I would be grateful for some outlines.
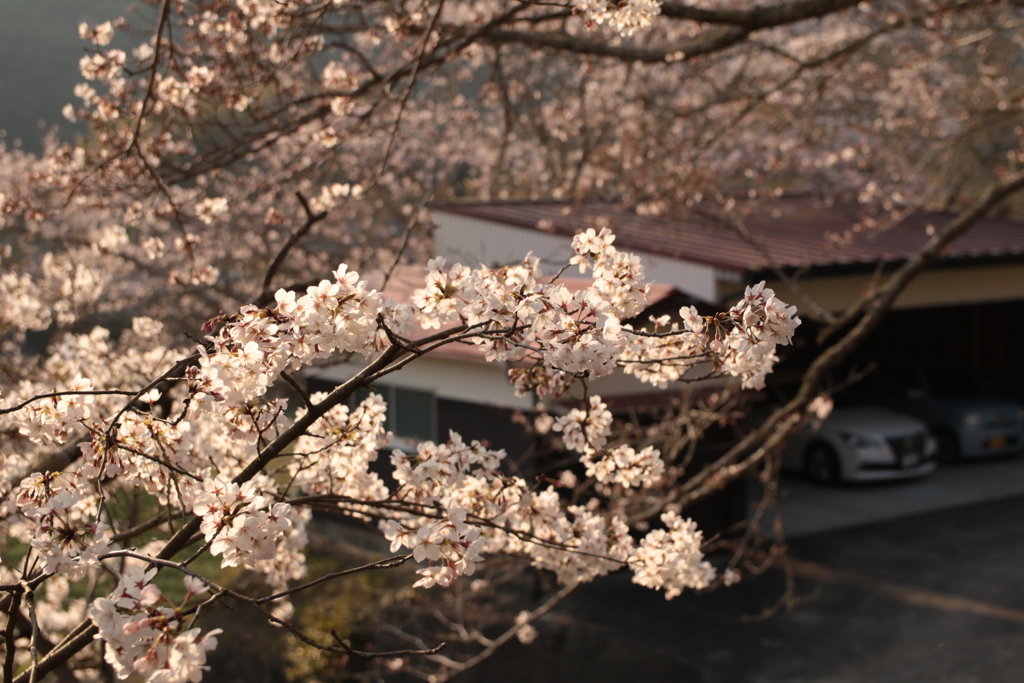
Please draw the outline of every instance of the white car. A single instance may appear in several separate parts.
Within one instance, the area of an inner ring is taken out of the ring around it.
[[[783,454],[783,468],[803,472],[808,478],[821,483],[833,483],[841,481],[877,481],[907,478],[925,475],[934,470],[937,444],[924,423],[910,416],[874,406],[836,408],[825,420],[813,423],[797,432]]]

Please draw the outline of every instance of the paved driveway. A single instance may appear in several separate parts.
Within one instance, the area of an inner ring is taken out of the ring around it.
[[[995,459],[967,461],[941,466],[931,475],[914,480],[877,484],[846,484],[838,486],[817,485],[794,475],[783,475],[781,486],[781,512],[788,537],[793,538],[934,511],[1001,499],[1024,494],[1024,454]]]

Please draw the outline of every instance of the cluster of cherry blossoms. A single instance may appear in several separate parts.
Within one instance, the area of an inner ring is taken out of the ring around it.
[[[385,500],[390,493],[377,473],[371,470],[371,463],[377,460],[379,451],[387,446],[387,434],[385,428],[387,406],[378,393],[372,393],[351,411],[345,404],[335,406],[314,423],[294,444],[288,468],[289,475],[297,488],[309,495],[334,495],[353,500],[378,501]],[[310,397],[313,402],[320,403],[328,396],[325,392],[317,392]],[[297,418],[304,416],[306,412],[304,408],[297,411]]]
[[[382,522],[382,529],[394,552],[402,547],[410,549],[416,562],[429,561],[428,566],[417,571],[422,577],[416,584],[422,586],[447,585],[460,575],[472,575],[483,551],[497,552],[504,538],[481,525],[482,521],[498,526],[518,507],[529,492],[522,481],[514,478],[504,479],[499,470],[504,451],[491,451],[475,441],[468,445],[453,431],[447,443],[422,442],[413,455],[395,449],[390,457],[397,486],[392,498],[403,502],[405,512],[397,510],[391,513],[392,518]],[[476,524],[466,524],[469,515]]]
[[[773,291],[762,282],[746,288],[744,297],[728,311],[714,316],[700,316],[694,306],[683,307],[679,312],[684,327],[664,316],[653,320],[654,333],[628,336],[627,345],[621,359],[625,372],[645,382],[663,387],[679,379],[709,377],[724,373],[739,378],[744,388],[761,389],[778,359],[776,347],[790,344],[796,328],[800,323],[795,307],[787,305],[776,298]],[[631,326],[624,326],[626,330],[633,331]]]
[[[701,551],[702,535],[692,520],[683,519],[673,510],[660,515],[666,529],[655,529],[642,539],[633,557],[634,583],[656,589],[664,589],[666,599],[671,599],[681,594],[684,589],[699,589],[708,586],[715,576],[715,569],[704,560]]]
[[[477,563],[482,561],[480,551],[484,543],[480,537],[481,527],[466,524],[467,511],[463,508],[450,508],[440,519],[424,522],[414,534],[396,520],[386,520],[382,525],[382,531],[391,544],[392,553],[404,547],[412,550],[413,559],[419,562],[429,561],[429,566],[417,571],[422,576],[413,587],[448,586],[456,577],[474,574]]]
[[[655,322],[654,333],[623,323],[643,311],[649,289],[639,257],[616,249],[610,229],[590,229],[574,237],[571,265],[578,265],[581,273],[593,271],[593,285],[573,292],[556,278],[546,282],[539,269],[539,260],[531,256],[520,263],[500,269],[480,268],[472,270],[457,263],[445,272],[443,258],[431,260],[426,287],[417,291],[413,300],[423,327],[436,328],[460,321],[478,332],[470,338],[485,354],[488,360],[514,363],[510,373],[518,393],[536,392],[540,396],[561,393],[575,378],[604,376],[621,367],[645,382],[662,387],[676,380],[723,374],[739,377],[744,387],[759,388],[777,360],[776,346],[789,344],[800,321],[794,308],[783,303],[763,283],[747,288],[744,298],[728,311],[711,317],[700,317],[692,305],[679,311],[685,327],[665,316]]]
[[[538,259],[531,255],[520,263],[497,269],[482,267],[472,270],[457,263],[445,272],[443,258],[430,261],[426,287],[415,292],[414,301],[423,327],[438,327],[460,321],[476,333],[470,337],[490,361],[517,363],[510,373],[518,392],[559,393],[577,377],[596,377],[612,373],[625,344],[619,321],[641,311],[650,287],[643,283],[644,271],[637,256],[616,250],[611,244],[614,238],[607,229],[597,236],[592,229],[573,239],[575,255],[570,263],[579,265],[581,271],[594,270],[593,286],[575,291],[556,280],[544,281]]]
[[[83,496],[86,481],[76,473],[47,473],[35,473],[24,479],[17,490],[17,505],[30,522],[19,535],[27,535],[31,547],[37,552],[46,572],[64,576],[73,581],[85,576],[88,568],[98,568],[100,556],[108,551],[111,533],[107,524],[95,520],[95,501],[92,496]]]
[[[404,503],[403,512],[396,511],[381,525],[394,550],[404,546],[412,550],[414,559],[430,562],[418,572],[423,576],[418,585],[447,585],[460,575],[472,574],[483,556],[501,553],[528,556],[534,566],[554,572],[561,583],[590,580],[626,565],[632,541],[625,524],[584,506],[565,506],[553,486],[534,492],[522,478],[504,474],[498,469],[506,453],[487,449],[477,442],[467,445],[454,432],[445,444],[421,443],[414,456],[396,450],[391,457],[399,485],[392,498]]]
[[[666,468],[658,450],[651,445],[639,451],[624,443],[606,449],[614,417],[598,396],[590,396],[587,410],[575,408],[554,420],[551,429],[562,434],[563,442],[568,449],[581,454],[581,462],[586,469],[586,475],[603,484],[617,484],[628,488],[645,487],[658,483]]]
[[[624,521],[601,511],[599,501],[593,498],[587,505],[566,506],[557,490],[552,485],[536,492],[520,477],[507,475],[499,469],[506,453],[487,449],[477,442],[467,445],[453,432],[447,444],[421,443],[413,456],[396,449],[392,455],[397,487],[390,499],[402,505],[390,508],[389,518],[381,523],[393,551],[403,547],[411,550],[415,560],[429,563],[417,572],[423,576],[417,586],[446,585],[459,576],[472,574],[485,555],[504,553],[529,557],[533,566],[553,572],[561,583],[587,581],[634,563],[634,542]],[[660,475],[661,460],[645,449],[644,456],[653,456],[650,462],[637,462],[637,458],[608,478],[626,485],[647,483]],[[674,584],[682,586],[696,570],[690,566],[685,577],[680,566]],[[700,561],[699,544],[688,549],[688,561]],[[602,403],[594,418],[605,418]],[[614,448],[607,458],[623,458]],[[598,438],[607,439],[609,423]]]
[[[199,628],[189,628],[188,612],[184,608],[191,598],[208,592],[204,582],[190,575],[183,577],[187,592],[180,606],[173,605],[153,582],[157,569],[145,571],[136,565],[130,565],[120,579],[117,587],[109,596],[95,600],[89,608],[89,617],[98,629],[98,635],[105,643],[105,659],[122,680],[135,672],[151,683],[197,683],[207,669],[206,662],[207,653],[217,647],[218,628],[203,634]]]
[[[234,319],[226,321],[219,334],[210,338],[211,351],[201,350],[202,356],[198,369],[190,376],[191,394],[199,403],[224,402],[228,405],[241,405],[263,395],[284,370],[297,368],[338,353],[355,352],[368,355],[383,348],[388,343],[386,335],[378,325],[378,315],[401,334],[409,317],[408,306],[393,305],[386,308],[384,297],[377,291],[368,289],[355,272],[342,265],[335,272],[335,281],[324,280],[308,288],[306,294],[296,299],[295,292],[279,290],[276,295],[277,305],[267,310],[245,305]]]
[[[90,407],[94,400],[87,392],[93,389],[91,381],[77,373],[74,378],[66,383],[62,395],[34,402],[26,406],[20,417],[19,432],[37,443],[62,444],[68,439],[72,431],[82,420],[90,417]]]
[[[573,5],[574,10],[584,16],[588,23],[592,22],[600,25],[605,23],[621,35],[628,37],[641,30],[649,27],[654,19],[661,13],[661,0],[627,0],[621,3],[609,2],[605,0],[574,0]]]
[[[203,519],[200,530],[209,544],[211,554],[223,556],[221,567],[240,566],[255,568],[258,561],[273,559],[277,554],[278,541],[291,525],[291,506],[283,502],[274,503],[271,499],[257,494],[256,482],[250,481],[241,485],[218,478],[204,480],[203,493],[196,497],[192,511]]]

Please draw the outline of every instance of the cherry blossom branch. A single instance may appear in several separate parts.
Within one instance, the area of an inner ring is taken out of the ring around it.
[[[34,683],[37,679],[37,669],[39,661],[39,626],[36,612],[34,587],[27,582],[23,581],[24,593],[24,599],[28,607],[31,630],[29,647],[31,659],[31,665],[29,671],[29,683]]]
[[[387,569],[400,566],[412,558],[411,554],[387,558],[356,567],[329,573],[311,581],[257,600],[258,604],[274,601],[292,594],[300,592],[319,584],[344,576],[374,569]]]
[[[319,650],[340,654],[346,654],[355,656],[359,658],[369,660],[386,657],[395,657],[409,655],[426,655],[435,654],[448,645],[443,641],[434,647],[420,650],[404,650],[373,652],[360,651],[353,648],[339,637],[332,628],[330,632],[340,646],[332,646],[319,643],[289,621],[278,618],[257,605],[252,606],[262,614],[272,623],[282,626],[306,644]]]
[[[288,372],[282,372],[281,377],[293,390],[300,398],[307,409],[313,406],[309,395],[300,385],[297,380],[293,378]]]
[[[158,377],[136,392],[132,399],[126,403],[115,415],[112,419],[104,434],[104,440],[109,444],[111,441],[114,430],[116,429],[120,419],[135,403],[139,399],[149,391],[160,386],[165,381],[171,379],[178,379],[173,376],[178,372],[183,370],[200,358],[200,353],[195,353],[188,357],[177,361],[173,366]]]
[[[56,398],[64,396],[77,395],[109,395],[138,396],[137,392],[122,390],[76,390],[72,391],[62,391],[36,395],[26,400],[15,406],[0,409],[0,415],[6,414],[18,411],[34,402],[49,398]]]
[[[519,44],[531,47],[550,49],[644,63],[671,63],[691,60],[697,57],[722,51],[743,41],[754,29],[735,26],[718,30],[687,42],[683,42],[668,49],[643,47],[595,41],[561,32],[520,31],[505,29],[497,29],[486,32],[481,40],[495,45],[510,44]]]
[[[338,635],[333,628],[330,632],[332,636],[339,645],[342,651],[361,659],[370,660],[387,657],[398,657],[412,655],[432,655],[437,653],[447,646],[447,643],[442,642],[435,646],[429,648],[413,650],[409,649],[377,652],[370,652],[357,650],[353,648]],[[311,642],[305,641],[309,644],[311,644],[320,649],[329,649]],[[328,651],[335,651],[331,649]]]
[[[131,139],[124,151],[124,154],[137,147],[140,133],[146,114],[146,106],[154,97],[164,30],[168,22],[170,6],[170,0],[163,0],[159,9],[157,26],[154,32],[154,45],[153,62],[151,66],[146,90],[140,106],[139,114],[134,126]]]
[[[152,557],[129,549],[112,551],[101,556],[102,560],[117,558],[130,558],[142,561],[154,566],[173,569],[199,580],[216,592],[256,606],[260,606],[300,592],[334,579],[376,569],[387,569],[399,567],[412,558],[411,554],[386,558],[348,569],[328,573],[310,581],[264,597],[255,598],[239,593],[221,585],[188,568],[188,562],[179,562]]]
[[[228,589],[220,589],[218,593],[240,600],[260,612],[269,622],[283,627],[297,637],[304,643],[319,650],[342,654],[348,654],[362,659],[369,660],[387,657],[396,657],[412,655],[431,655],[440,652],[447,644],[442,642],[432,647],[418,650],[405,649],[401,650],[372,652],[357,650],[338,636],[335,631],[331,629],[332,637],[340,644],[336,647],[317,642],[292,622],[278,617],[267,611],[262,607],[263,603]],[[195,575],[199,579],[211,586],[216,585],[201,576]]]
[[[131,528],[115,534],[111,538],[111,543],[120,543],[130,540],[136,536],[159,527],[165,524],[170,524],[173,520],[185,518],[189,513],[183,510],[180,511],[170,512],[141,523]]]
[[[373,515],[366,508],[375,508],[392,511],[403,512],[434,520],[448,520],[446,512],[436,506],[402,500],[387,500],[383,501],[357,500],[344,496],[329,494],[320,495],[285,499],[290,504],[298,504],[315,505],[320,502],[333,504],[322,508],[326,511],[349,510],[375,519],[384,520],[393,518],[382,515]],[[466,520],[477,526],[491,528],[540,547],[564,551],[579,556],[618,563],[624,567],[631,563],[627,560],[600,553],[581,550],[577,547],[568,543],[548,540],[526,531],[509,526],[475,514],[467,514]]]
[[[155,90],[155,83],[157,76],[162,36],[165,27],[169,16],[170,0],[162,0],[157,27],[155,31],[155,42],[153,58],[147,88],[139,109],[139,114],[134,126],[129,143],[122,149],[107,157],[76,181],[69,191],[64,204],[64,209],[68,206],[82,184],[119,158],[125,157],[134,149],[138,150],[138,142],[141,131],[142,124],[146,114],[146,104],[152,100]]]
[[[881,288],[876,289],[870,296],[862,297],[836,320],[834,324],[822,330],[818,336],[819,343],[827,339],[862,315],[866,315],[882,306],[889,306],[915,275],[922,269],[935,262],[940,256],[944,248],[969,229],[976,222],[984,216],[1001,201],[1024,186],[1024,171],[1017,171],[1000,182],[991,185],[971,204],[926,243],[924,247],[904,263]]]

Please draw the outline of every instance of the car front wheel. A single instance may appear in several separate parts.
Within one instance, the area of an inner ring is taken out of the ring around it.
[[[841,480],[841,469],[838,456],[833,448],[824,442],[814,442],[807,448],[804,458],[804,471],[807,477],[813,481],[823,484],[832,484]]]

